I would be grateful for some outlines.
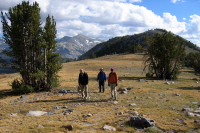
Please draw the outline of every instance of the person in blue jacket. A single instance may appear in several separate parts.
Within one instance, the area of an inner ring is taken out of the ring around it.
[[[97,76],[97,81],[99,84],[99,92],[104,92],[105,90],[105,89],[106,75],[104,71],[103,72],[103,68],[101,68],[100,71]]]

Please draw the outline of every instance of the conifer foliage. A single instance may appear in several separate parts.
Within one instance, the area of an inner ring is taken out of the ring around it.
[[[12,84],[13,89],[25,88],[32,88],[36,90],[43,89],[47,90],[51,90],[53,86],[58,84],[58,78],[57,73],[61,68],[60,59],[60,55],[56,51],[56,40],[55,42],[56,34],[56,23],[53,17],[47,16],[45,25],[43,28],[41,21],[39,3],[35,2],[31,5],[28,1],[24,1],[13,8],[10,8],[8,13],[1,12],[2,23],[3,27],[3,37],[5,41],[9,46],[9,50],[5,50],[2,52],[8,56],[12,57],[11,64],[12,68],[18,70],[22,77],[21,82],[14,80]],[[17,87],[16,83],[20,83]]]
[[[175,35],[169,32],[162,34],[157,34],[152,38],[146,38],[146,40],[149,45],[145,55],[146,59],[145,63],[146,65],[144,69],[147,67],[149,72],[147,75],[147,76],[151,76],[150,77],[154,75],[158,78],[163,79],[176,79],[184,57],[185,53],[185,46],[183,42],[184,41],[179,40]]]

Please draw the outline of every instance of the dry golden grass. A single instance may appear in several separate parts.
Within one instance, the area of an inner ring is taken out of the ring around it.
[[[17,74],[10,74],[0,75],[0,132],[31,133],[61,133],[68,132],[63,126],[69,125],[73,125],[74,130],[70,132],[79,133],[85,132],[86,133],[100,133],[111,132],[102,130],[102,126],[106,124],[116,127],[118,132],[142,132],[142,130],[137,130],[125,124],[132,115],[127,112],[134,112],[133,109],[139,113],[139,115],[156,120],[156,126],[164,131],[171,131],[173,130],[182,132],[193,131],[200,132],[200,124],[194,123],[194,119],[200,119],[186,116],[181,110],[188,107],[198,109],[197,105],[193,104],[193,102],[200,102],[200,92],[199,84],[193,78],[200,78],[194,75],[193,71],[189,69],[183,69],[182,72],[178,78],[174,83],[169,85],[165,84],[168,81],[158,80],[148,80],[148,82],[138,82],[139,79],[145,78],[145,73],[142,73],[143,67],[143,55],[133,55],[111,55],[89,60],[64,63],[62,69],[59,73],[60,77],[60,87],[56,88],[51,92],[44,92],[27,94],[28,98],[26,99],[19,99],[21,95],[12,95],[8,92],[12,89],[8,84],[15,78],[20,76]],[[119,84],[117,88],[122,87],[120,88],[135,87],[126,94],[118,94],[118,103],[114,105],[114,101],[110,100],[110,89],[106,85],[106,89],[105,93],[99,93],[96,77],[100,68],[103,68],[108,76],[111,67],[114,67],[119,77]],[[82,68],[89,74],[89,96],[91,98],[87,101],[82,101],[80,94],[76,92],[78,75],[81,68]],[[36,110],[50,112],[55,112],[56,114],[47,116],[47,115],[37,117],[25,115],[31,110]],[[69,94],[61,95],[57,92],[62,89],[75,91]],[[74,112],[68,115],[63,115],[62,112],[69,109],[74,109]],[[128,105],[135,102],[136,106],[130,106]],[[82,117],[89,114],[93,115],[90,117]],[[10,114],[17,114],[17,116],[10,116]],[[180,96],[176,96],[173,94],[180,94]],[[61,108],[59,109],[55,109],[56,106]]]

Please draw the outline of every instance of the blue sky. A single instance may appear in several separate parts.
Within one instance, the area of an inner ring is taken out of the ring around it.
[[[41,15],[42,17],[41,21],[45,22],[44,21],[48,14],[49,14],[55,18],[57,25],[57,37],[60,38],[66,36],[74,36],[78,34],[82,34],[92,38],[98,38],[103,40],[107,40],[114,37],[118,36],[131,35],[143,32],[149,30],[158,28],[167,30],[172,32],[192,42],[200,47],[200,10],[199,6],[200,4],[200,0],[33,0],[29,0],[30,3],[37,1],[41,9]],[[7,12],[8,9],[22,2],[22,0],[5,0],[7,1],[0,0],[0,10]],[[0,25],[0,35],[2,35],[2,25]]]
[[[183,21],[183,20],[185,17],[187,22],[189,20],[189,16],[193,14],[197,14],[200,15],[200,0],[194,0],[178,1],[174,3],[172,1],[168,0],[144,0],[140,3],[135,3],[138,5],[143,6],[150,10],[151,10],[156,14],[162,16],[162,15],[164,12],[168,12],[172,14],[170,15],[175,15],[179,21]]]

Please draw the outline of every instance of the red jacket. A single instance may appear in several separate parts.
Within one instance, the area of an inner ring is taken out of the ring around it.
[[[108,80],[108,84],[113,83],[119,84],[118,83],[118,77],[116,73],[115,72],[111,72],[109,75]]]

